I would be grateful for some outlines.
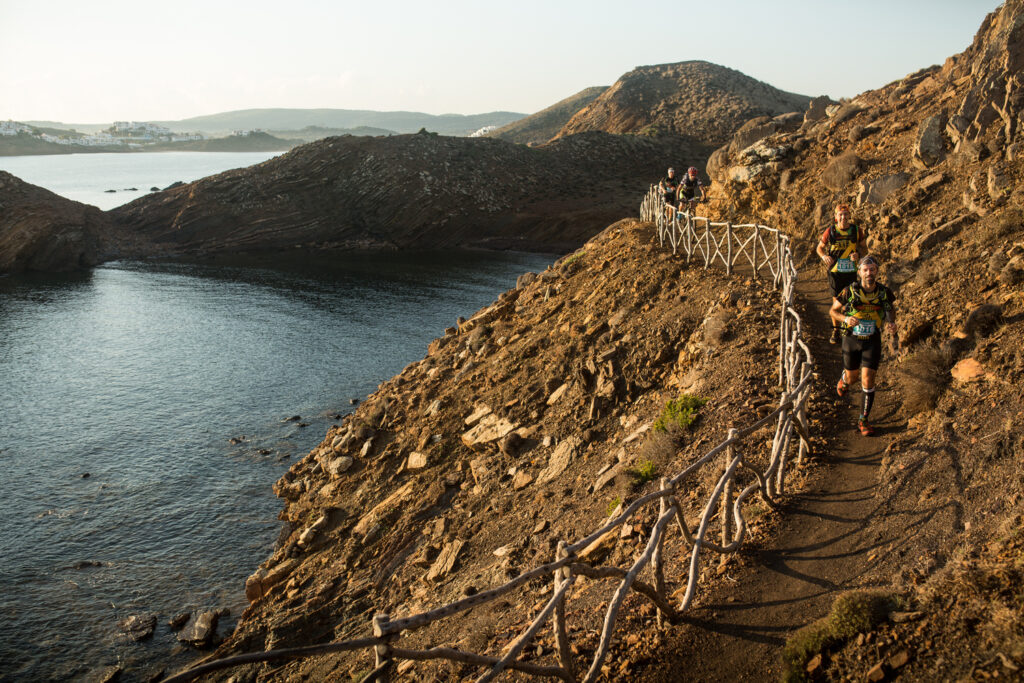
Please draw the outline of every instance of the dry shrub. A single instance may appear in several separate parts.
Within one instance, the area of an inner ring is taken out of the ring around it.
[[[666,464],[673,459],[677,451],[677,438],[682,434],[681,430],[677,433],[662,432],[652,430],[647,435],[639,451],[639,461],[650,461],[659,464]]]
[[[926,264],[919,269],[914,280],[916,286],[921,289],[929,287],[938,280],[938,273],[936,268],[927,262]]]
[[[910,415],[934,409],[938,399],[949,379],[950,360],[948,353],[933,347],[924,347],[908,355],[899,366],[898,375],[903,394],[904,407]]]

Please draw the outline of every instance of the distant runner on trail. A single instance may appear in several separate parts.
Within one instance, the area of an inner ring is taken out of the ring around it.
[[[690,167],[679,185],[678,195],[679,197],[679,208],[682,209],[684,200],[687,204],[687,209],[692,212],[697,202],[706,200],[706,190],[704,185],[698,176],[698,170],[694,167]],[[696,194],[699,189],[700,195],[700,199],[696,198]]]
[[[868,420],[873,403],[877,370],[882,359],[881,329],[883,325],[892,333],[891,350],[894,354],[898,346],[895,324],[894,294],[889,288],[877,282],[878,262],[871,256],[866,256],[859,261],[856,281],[840,291],[833,301],[829,314],[835,324],[844,326],[845,334],[842,345],[843,355],[843,372],[837,386],[837,392],[840,397],[846,396],[850,385],[860,379],[862,390],[862,410],[857,427],[864,436],[871,436],[875,432]]]
[[[851,222],[851,213],[849,205],[842,203],[836,206],[834,225],[825,230],[816,249],[817,253],[828,270],[828,280],[832,296],[837,297],[839,293],[857,279],[857,263],[860,257],[867,254],[866,233],[860,226]],[[840,342],[840,324],[835,323],[829,340],[832,345]]]
[[[674,168],[670,167],[667,170],[667,176],[659,182],[659,188],[662,193],[664,202],[666,206],[666,215],[671,220],[675,211],[677,194],[679,184],[679,180],[675,175]]]

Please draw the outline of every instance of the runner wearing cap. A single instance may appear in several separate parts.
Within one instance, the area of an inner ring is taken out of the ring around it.
[[[891,347],[894,354],[898,344],[895,325],[894,294],[889,288],[877,281],[878,264],[874,257],[866,256],[860,260],[857,270],[857,280],[840,291],[833,301],[829,314],[835,325],[842,326],[845,332],[842,343],[843,357],[843,372],[837,386],[837,392],[840,397],[846,396],[851,384],[860,380],[862,389],[862,410],[857,427],[864,436],[871,436],[875,432],[868,420],[873,403],[877,370],[882,359],[881,331],[883,326],[891,332]]]
[[[828,271],[828,280],[832,296],[837,297],[839,293],[857,279],[857,267],[858,259],[867,253],[865,230],[851,222],[851,213],[849,205],[843,203],[836,205],[834,225],[825,230],[817,246],[816,252]],[[839,324],[834,324],[829,341],[833,344],[839,343],[841,337]]]

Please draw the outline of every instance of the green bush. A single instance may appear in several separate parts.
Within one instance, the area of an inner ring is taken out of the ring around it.
[[[653,427],[654,431],[670,434],[688,429],[697,420],[699,409],[707,403],[708,399],[688,394],[684,394],[677,399],[669,400],[666,404],[660,416],[654,423]]]
[[[609,501],[606,513],[610,518],[617,507],[622,503],[622,499],[619,495]]]
[[[851,639],[858,634],[869,631],[885,621],[889,612],[899,607],[895,597],[887,593],[862,591],[843,594],[835,600],[829,615],[798,630],[787,642],[783,651],[784,668],[783,681],[792,682],[807,680],[805,669],[808,661],[823,650]]]
[[[649,459],[645,459],[638,462],[634,467],[630,469],[630,473],[635,479],[637,484],[641,485],[655,479],[657,472],[657,465]]]

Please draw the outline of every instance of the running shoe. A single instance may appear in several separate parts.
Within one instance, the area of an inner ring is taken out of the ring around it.
[[[850,385],[841,378],[837,384],[836,389],[837,393],[839,397],[845,397],[847,393]]]
[[[866,419],[860,417],[858,424],[858,428],[861,434],[865,436],[872,436],[875,434],[875,430]]]
[[[841,337],[839,328],[833,327],[832,330],[831,335],[829,339],[829,343],[834,345],[840,343]]]

